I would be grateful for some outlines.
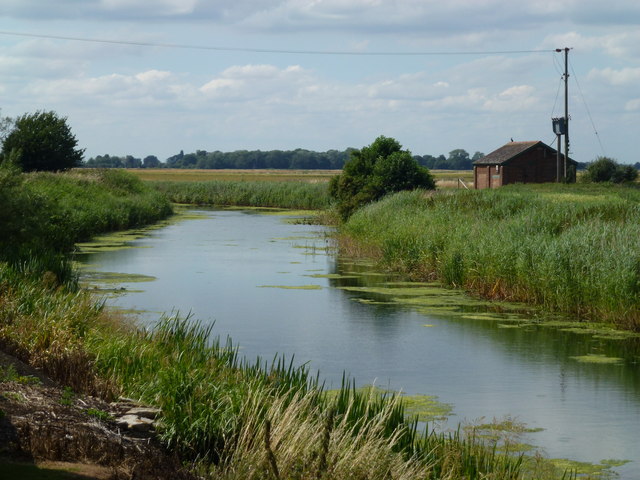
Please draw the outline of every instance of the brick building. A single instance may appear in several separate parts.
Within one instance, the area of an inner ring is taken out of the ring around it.
[[[540,141],[529,141],[525,142],[510,142],[480,159],[474,162],[474,189],[495,188],[512,183],[538,183],[555,182],[557,178],[557,151]],[[569,158],[568,178],[575,178],[575,170],[577,162]],[[564,163],[564,155],[561,155],[561,162]]]

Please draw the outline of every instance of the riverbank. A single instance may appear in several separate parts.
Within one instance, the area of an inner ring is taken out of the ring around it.
[[[68,257],[69,244],[101,231],[141,225],[169,214],[168,202],[124,172],[96,172],[23,176],[14,172],[3,172],[3,194],[12,215],[3,221],[9,228],[0,269],[0,348],[50,377],[78,398],[85,394],[108,401],[123,395],[160,409],[158,433],[164,447],[190,465],[193,472],[206,477],[231,479],[260,478],[327,478],[331,479],[386,478],[482,478],[488,474],[497,479],[518,478],[522,460],[499,452],[474,437],[419,432],[415,421],[406,416],[399,396],[371,391],[358,391],[347,381],[337,393],[324,392],[304,368],[296,368],[282,358],[271,364],[251,363],[239,358],[233,345],[212,341],[210,330],[191,320],[177,317],[164,319],[153,331],[138,330],[121,317],[105,311],[100,301],[77,289]],[[4,421],[16,427],[11,391],[18,387],[9,379],[3,383]],[[47,396],[59,402],[63,394],[35,390],[24,393],[29,397]]]
[[[353,253],[376,258],[389,269],[403,272],[419,280],[437,280],[486,298],[527,303],[541,306],[548,312],[561,312],[584,320],[605,323],[636,332],[640,330],[640,269],[638,255],[640,248],[640,192],[637,188],[587,185],[524,185],[507,187],[497,190],[444,192],[429,194],[422,192],[402,192],[357,211],[340,229],[343,247]]]
[[[0,353],[0,477],[5,478],[67,480],[74,478],[105,480],[136,478],[149,480],[163,478],[188,480],[195,479],[180,463],[175,455],[171,455],[161,444],[155,433],[152,420],[139,416],[155,412],[125,398],[115,402],[107,402],[96,397],[79,394],[63,386],[12,356]]]

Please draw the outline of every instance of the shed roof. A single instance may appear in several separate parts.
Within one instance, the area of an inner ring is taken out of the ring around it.
[[[473,163],[476,165],[501,165],[506,163],[524,153],[534,148],[541,147],[547,149],[555,155],[557,151],[556,150],[540,141],[524,141],[520,142],[511,142],[506,144]],[[569,158],[570,162],[575,163],[575,161]]]

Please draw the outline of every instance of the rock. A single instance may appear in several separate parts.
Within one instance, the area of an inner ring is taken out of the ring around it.
[[[137,408],[132,408],[127,411],[124,415],[132,415],[148,419],[154,420],[161,414],[161,410],[157,408],[149,407],[135,407]]]
[[[135,432],[147,432],[151,430],[153,426],[153,421],[147,418],[143,418],[136,415],[127,415],[129,414],[116,418],[116,423],[120,428]]]

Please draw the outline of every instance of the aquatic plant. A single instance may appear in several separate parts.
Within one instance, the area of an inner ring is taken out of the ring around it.
[[[358,211],[341,229],[341,234],[368,247],[368,251],[379,252],[379,259],[389,268],[405,272],[418,279],[437,279],[489,298],[527,302],[592,320],[605,321],[630,330],[640,330],[640,190],[633,188],[609,188],[592,185],[547,185],[543,186],[511,186],[496,190],[446,192],[436,195],[414,192],[399,193]]]

